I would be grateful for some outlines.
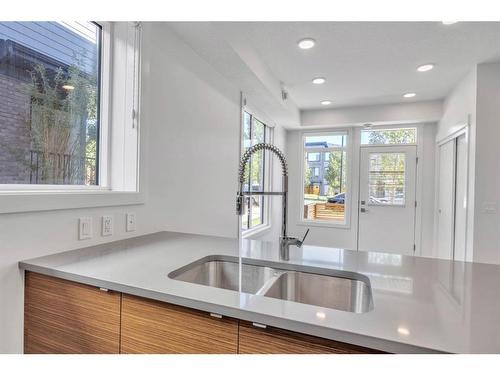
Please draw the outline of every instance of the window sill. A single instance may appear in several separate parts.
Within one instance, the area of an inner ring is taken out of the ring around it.
[[[324,221],[315,221],[309,220],[311,221],[305,221],[303,220],[296,223],[300,226],[315,227],[326,227],[331,228],[346,229],[350,229],[350,225],[347,223],[335,223]]]
[[[254,228],[247,230],[242,233],[242,238],[247,239],[252,236],[259,235],[261,235],[271,229],[271,225],[267,224],[262,224]]]
[[[141,192],[112,191],[108,190],[91,189],[80,189],[76,190],[42,190],[20,191],[0,191],[0,214],[59,210],[79,208],[87,208],[129,205],[144,204],[146,199],[145,193]]]

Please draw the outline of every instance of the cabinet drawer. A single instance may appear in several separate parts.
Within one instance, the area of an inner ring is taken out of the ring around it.
[[[349,344],[307,335],[272,327],[260,328],[254,327],[252,323],[240,321],[239,340],[239,353],[244,354],[370,354],[377,353],[377,351],[367,348],[356,346]]]
[[[166,303],[123,294],[122,303],[121,353],[198,353],[202,354],[219,353],[236,354],[238,345],[238,321],[230,318],[213,318],[209,313],[173,305]]]
[[[25,316],[24,339],[24,353],[119,353],[120,317],[120,293],[102,291],[98,288],[26,271],[25,278]]]

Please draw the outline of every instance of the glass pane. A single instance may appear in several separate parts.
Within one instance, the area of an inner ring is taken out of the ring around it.
[[[242,222],[242,229],[244,230],[249,229],[249,214],[248,216],[249,210],[248,211],[249,203],[249,197],[244,197],[243,206],[243,214],[241,218]]]
[[[405,153],[371,153],[369,163],[369,203],[375,205],[405,205]]]
[[[417,130],[416,128],[405,128],[401,129],[377,129],[363,130],[361,133],[361,144],[365,145],[366,144],[416,144]]]
[[[263,210],[264,206],[263,203],[264,199],[263,196],[252,196],[251,215],[251,226],[252,228],[258,225],[263,224]]]
[[[340,150],[309,153],[306,148],[314,147],[316,150],[319,144],[327,144],[330,148],[332,137],[338,137],[337,140],[345,147],[346,143],[346,139],[344,135],[326,135],[322,137],[306,137],[304,146],[306,150],[304,157],[304,219],[311,220],[345,222],[346,178],[346,168],[347,156],[346,151]],[[312,143],[310,138],[314,138]]]
[[[99,117],[98,113],[100,61],[99,48],[101,28],[92,22],[0,22],[0,54],[3,58],[0,70],[0,101],[1,105],[0,128],[2,132],[0,138],[0,184],[46,184],[97,185]]]
[[[251,135],[251,124],[252,118],[250,114],[244,111],[243,118],[243,138],[242,142],[243,142],[242,154],[244,154],[247,149],[252,146]],[[249,179],[250,167],[246,167],[244,175],[245,183],[243,189],[245,192],[249,191]]]
[[[252,191],[264,191],[264,156],[265,158],[264,150],[254,153],[251,158],[251,187]],[[260,143],[265,142],[265,125],[254,118],[254,122],[252,128],[252,145]]]
[[[245,172],[245,180],[247,181],[244,186],[244,191],[264,191],[265,163],[265,159],[266,155],[264,151],[254,153],[251,157]],[[257,120],[247,112],[243,113],[243,152],[250,147],[258,143],[266,142],[266,128],[265,124]],[[250,229],[260,224],[264,223],[264,206],[265,198],[257,195],[251,197],[247,197],[245,201],[244,214],[242,220],[242,229]]]

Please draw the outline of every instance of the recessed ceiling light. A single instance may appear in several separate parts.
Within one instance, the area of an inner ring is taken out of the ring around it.
[[[65,90],[66,90],[70,91],[75,89],[75,87],[71,85],[64,85],[61,87]]]
[[[329,100],[325,100],[321,101],[321,104],[327,106],[325,105],[330,105],[332,102]]]
[[[410,92],[411,93],[406,93],[402,96],[405,98],[412,98],[416,96],[416,93]]]
[[[445,25],[451,25],[456,23],[459,21],[442,21],[442,24]]]
[[[430,64],[424,64],[417,67],[417,71],[422,72],[426,72],[432,70],[434,68],[434,64]]]
[[[309,49],[315,46],[315,40],[311,38],[306,38],[301,40],[298,43],[299,48],[304,49]]]
[[[322,77],[317,77],[312,80],[313,85],[314,84],[315,84],[319,85],[322,84],[326,82],[326,79]]]

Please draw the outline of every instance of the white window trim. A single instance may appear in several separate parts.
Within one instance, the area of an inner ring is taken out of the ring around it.
[[[301,152],[300,158],[301,162],[300,171],[300,181],[299,208],[297,225],[302,226],[309,226],[325,227],[345,229],[350,229],[351,225],[351,206],[353,201],[351,188],[352,186],[351,179],[352,175],[353,133],[353,128],[333,128],[320,131],[303,131],[300,138],[301,144],[300,148]],[[315,153],[315,150],[326,151],[345,150],[347,155],[346,172],[346,186],[345,207],[344,211],[345,215],[345,219],[343,223],[327,221],[325,220],[307,220],[303,218],[304,196],[304,178],[305,168],[303,160],[306,151],[304,146],[306,136],[323,136],[334,133],[345,133],[347,136],[347,147],[313,148],[307,150]]]
[[[122,57],[113,56],[116,52],[117,47],[114,42],[114,23],[106,22],[98,22],[102,26],[100,108],[101,119],[100,126],[100,153],[99,164],[100,186],[61,185],[0,184],[0,214],[5,213],[27,212],[79,208],[143,204],[146,199],[145,187],[139,181],[139,114],[141,72],[140,68],[141,54],[140,56],[141,37],[140,24],[134,24],[128,23],[129,27],[134,27],[134,43],[132,49],[132,56],[128,56],[126,67],[122,67],[124,74],[132,74],[133,80],[132,86],[129,90],[127,95],[122,95],[120,100],[112,95],[112,91],[116,90],[120,80],[115,77],[117,64],[124,61]],[[132,150],[131,155],[136,161],[133,166],[127,166],[129,178],[133,182],[129,185],[122,176],[121,181],[111,181],[114,177],[110,174],[118,168],[111,168],[113,153],[121,152],[121,163],[125,164],[123,157],[124,146]],[[126,140],[127,145],[117,145],[116,140],[109,136],[118,127],[124,128],[131,127],[136,136]],[[131,108],[125,108],[122,100],[126,96]],[[135,111],[136,117],[132,120],[131,109]],[[130,48],[125,52],[131,54]]]

